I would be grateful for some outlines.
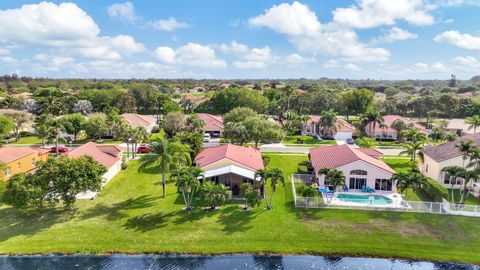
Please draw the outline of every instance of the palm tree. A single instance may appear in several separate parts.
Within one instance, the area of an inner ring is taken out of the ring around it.
[[[423,150],[424,141],[410,142],[410,141],[406,143],[405,142],[404,147],[407,148],[399,153],[401,155],[409,155],[413,164],[416,160],[417,152]]]
[[[144,170],[150,167],[156,167],[160,169],[162,173],[162,187],[163,197],[166,198],[166,175],[174,165],[175,161],[175,154],[172,145],[167,139],[161,139],[154,144],[152,146],[151,152],[141,157],[139,171]]]
[[[336,122],[337,118],[336,117],[336,113],[331,109],[322,113],[321,118],[319,122],[319,128],[320,126],[322,136],[327,137],[334,137],[337,132],[337,127]]]
[[[200,168],[196,167],[180,167],[172,172],[171,177],[177,180],[176,184],[183,197],[185,204],[187,212],[192,209],[192,203],[195,193],[201,186],[200,182],[204,177],[204,172]]]
[[[417,142],[415,141],[424,141],[426,140],[426,136],[425,134],[420,132],[414,127],[408,127],[407,129],[403,130],[401,135],[405,140]]]
[[[379,111],[376,110],[372,108],[370,108],[366,113],[361,116],[361,120],[360,121],[362,129],[362,132],[366,132],[366,129],[368,126],[370,133],[374,131],[378,123],[379,127],[380,126],[384,124],[384,120]]]
[[[465,167],[465,162],[469,156],[471,151],[473,147],[473,141],[469,140],[467,141],[459,141],[461,142],[457,145],[456,146],[458,149],[462,154],[463,164],[464,169]]]
[[[277,168],[273,168],[269,170],[268,176],[270,180],[270,183],[272,191],[272,193],[270,197],[270,199],[267,205],[267,209],[271,210],[272,209],[273,209],[272,203],[273,205],[273,198],[278,182],[282,183],[283,186],[285,186],[285,177],[282,170],[281,170]]]
[[[465,200],[469,193],[469,189],[468,191],[467,186],[472,180],[472,183],[477,182],[480,177],[479,171],[477,170],[463,170],[459,172],[458,176],[462,178],[463,178],[463,186],[461,192],[461,197],[459,203],[460,204],[464,204]]]
[[[342,171],[336,169],[326,168],[321,168],[318,173],[319,175],[323,175],[325,176],[324,181],[324,183],[332,186],[334,193],[337,189],[337,187],[346,185],[345,184],[345,177]],[[333,198],[333,197],[334,196],[330,197]]]
[[[178,141],[175,141],[169,144],[171,144],[172,151],[173,153],[174,163],[173,165],[177,167],[182,166],[189,166],[192,164],[192,160],[191,155],[192,151],[189,145],[187,144],[182,143]]]
[[[259,179],[263,193],[263,197],[265,198],[267,205],[268,205],[266,189],[266,180],[269,176],[269,170],[265,168],[264,169],[260,169],[256,170],[255,175],[255,179]]]
[[[135,158],[137,150],[138,143],[142,143],[144,141],[148,139],[149,135],[146,130],[145,128],[141,127],[135,127],[137,128],[133,128],[132,133],[130,138],[132,139],[131,141],[133,145],[132,146],[132,150],[134,158]]]
[[[64,127],[62,119],[58,118],[50,121],[49,124],[51,126],[53,133],[54,135],[55,133],[55,138],[56,156],[60,155],[59,154],[59,142],[60,134],[65,131],[65,127]]]
[[[404,195],[405,191],[412,186],[411,176],[410,178],[410,176],[411,172],[403,171],[405,172],[401,172],[394,174],[391,178],[391,180],[395,183],[397,190],[401,193],[399,194]]]
[[[107,116],[108,122],[109,125],[112,133],[112,136],[114,140],[117,138],[118,134],[117,134],[120,127],[122,123],[126,122],[125,121],[120,115],[117,109],[113,109]]]
[[[406,129],[407,127],[406,123],[402,120],[401,119],[397,119],[391,124],[391,128],[392,128],[396,131],[398,135],[397,136],[397,141],[402,141],[402,131]]]
[[[467,117],[465,121],[463,122],[468,125],[469,125],[469,130],[473,128],[473,132],[475,135],[476,131],[476,128],[480,126],[480,116],[478,115],[474,115],[470,117]]]
[[[203,185],[201,193],[202,197],[207,203],[210,207],[211,210],[215,210],[216,206],[220,206],[224,204],[227,200],[231,198],[231,193],[229,189],[222,184],[215,184],[210,181],[206,181]]]
[[[449,167],[444,167],[442,170],[442,172],[446,174],[449,178],[451,186],[451,193],[452,203],[454,203],[455,202],[454,197],[454,185],[455,185],[457,181],[456,180],[459,175],[461,175],[463,170],[465,170],[464,168],[457,166],[447,166]]]
[[[51,116],[49,115],[44,114],[39,117],[39,119],[35,125],[35,130],[37,134],[41,139],[42,143],[42,147],[45,147],[45,140],[54,132],[53,128],[50,124],[51,120]]]

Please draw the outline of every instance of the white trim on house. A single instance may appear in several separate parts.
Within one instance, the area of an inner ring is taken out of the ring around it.
[[[250,179],[254,179],[255,181],[255,171],[250,170],[231,164],[233,165],[229,165],[211,169],[207,169],[204,171],[205,177],[206,178],[222,175],[226,174],[231,173],[245,177]]]

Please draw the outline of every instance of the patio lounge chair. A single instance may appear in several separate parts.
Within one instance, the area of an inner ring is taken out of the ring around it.
[[[326,192],[325,186],[321,186],[318,188],[318,192],[322,193]]]
[[[372,193],[375,191],[373,189],[367,186],[366,189],[366,190],[368,193]]]
[[[344,192],[348,192],[349,190],[347,186],[344,186]]]
[[[366,185],[362,185],[361,192],[367,192],[367,190]]]

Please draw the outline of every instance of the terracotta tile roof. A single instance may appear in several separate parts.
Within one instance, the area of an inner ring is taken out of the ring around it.
[[[416,123],[412,120],[410,118],[404,117],[397,115],[385,115],[384,117],[383,115],[384,123],[384,124],[388,127],[383,129],[377,124],[375,127],[375,132],[388,131],[396,131],[395,129],[391,128],[391,126],[395,120],[400,119],[408,125],[413,124],[418,131],[422,132],[427,133],[427,131],[425,127]]]
[[[121,116],[130,126],[135,127],[142,127],[146,128],[150,126],[151,125],[156,123],[156,118],[148,115],[143,115],[132,113],[126,113],[121,115]]]
[[[224,127],[224,125],[223,120],[221,116],[217,116],[206,113],[198,113],[198,117],[205,122],[204,130],[207,131],[223,131]]]
[[[110,146],[98,145],[92,142],[89,142],[67,153],[67,156],[71,158],[78,158],[84,156],[89,156],[98,162],[103,165],[108,169],[110,168],[117,162],[121,159],[121,153],[122,149],[117,146]]]
[[[439,162],[451,159],[457,157],[461,156],[462,154],[457,147],[461,141],[466,142],[470,140],[472,141],[474,146],[480,146],[480,134],[478,133],[476,134],[466,135],[458,138],[454,141],[445,143],[440,145],[432,146],[425,146],[424,150],[422,150],[422,153],[430,157],[435,161]]]
[[[379,159],[382,157],[382,153],[379,151],[375,149],[371,148],[356,148],[357,150],[362,152],[374,158]]]
[[[41,155],[46,153],[49,152],[49,149],[37,147],[17,147],[3,146],[1,147],[0,148],[0,162],[5,164],[8,163],[12,162],[23,157],[31,154],[36,152]]]
[[[316,172],[322,168],[337,168],[356,161],[361,160],[388,172],[395,173],[395,171],[384,162],[348,145],[344,144],[344,145],[327,146],[311,149],[309,154],[311,163]]]
[[[187,94],[182,98],[185,100],[195,100],[200,99],[200,97],[196,95],[191,94]]]
[[[260,151],[258,148],[247,146],[239,146],[231,144],[226,144],[220,146],[207,148],[203,149],[195,158],[196,164],[200,167],[204,167],[208,165],[218,161],[226,158],[241,164],[245,166],[254,170],[260,169],[264,168],[263,162]]]

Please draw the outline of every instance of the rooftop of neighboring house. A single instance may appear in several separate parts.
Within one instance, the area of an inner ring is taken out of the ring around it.
[[[143,115],[132,113],[126,113],[121,115],[121,116],[130,126],[135,127],[142,127],[146,128],[156,123],[156,118],[152,116],[147,115]]]
[[[446,142],[446,143],[434,146],[425,146],[421,153],[428,156],[437,162],[440,162],[454,158],[462,155],[457,146],[462,142],[472,141],[474,146],[480,146],[480,134],[476,134],[466,135],[458,138],[451,142]]]
[[[71,158],[78,158],[84,156],[89,156],[98,162],[103,165],[108,169],[110,168],[122,158],[121,156],[122,148],[118,146],[112,145],[100,145],[90,142],[76,148],[71,151],[67,153],[67,156]]]
[[[473,134],[473,129],[469,129],[469,125],[467,124],[465,124],[465,119],[449,119],[448,122],[447,129],[450,130],[462,130],[464,133]],[[478,131],[480,131],[480,128],[477,128]]]
[[[357,148],[346,144],[342,145],[324,146],[318,148],[310,149],[309,155],[311,163],[315,170],[317,171],[323,168],[337,168],[360,160],[370,164],[378,168],[391,173],[396,173],[393,169],[380,159],[378,159],[382,156],[375,152],[376,150]]]
[[[354,132],[356,129],[353,125],[348,122],[347,121],[337,117],[336,122],[337,128],[337,132]],[[317,123],[320,121],[321,117],[322,116],[316,115],[312,115],[308,121],[307,123]]]
[[[0,148],[0,162],[6,164],[10,163],[21,158],[29,155],[35,153],[39,153],[37,154],[42,155],[48,153],[50,149],[38,147],[17,147],[3,146],[1,147]]]
[[[187,100],[195,100],[200,99],[200,96],[191,94],[188,94],[184,95],[182,99]]]
[[[265,167],[264,166],[260,151],[259,149],[254,147],[248,146],[241,146],[230,144],[226,144],[215,147],[211,147],[203,149],[195,158],[195,163],[201,168],[213,163],[214,163],[223,159],[228,159],[232,161],[240,164],[253,170],[261,169]]]
[[[205,124],[204,129],[206,131],[223,131],[224,127],[223,120],[221,116],[212,115],[207,113],[197,113],[198,117],[202,120],[203,120]]]
[[[423,126],[414,122],[412,119],[405,117],[397,115],[385,115],[384,117],[383,115],[384,123],[387,127],[388,128],[381,128],[379,124],[375,126],[375,130],[376,132],[385,131],[397,131],[391,127],[393,123],[394,122],[398,119],[402,120],[407,126],[411,124],[413,124],[418,131],[422,132],[427,133],[427,129]]]

